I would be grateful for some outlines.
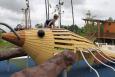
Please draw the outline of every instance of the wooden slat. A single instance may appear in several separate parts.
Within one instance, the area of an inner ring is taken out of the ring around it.
[[[60,38],[67,39],[72,39],[72,36],[54,36],[54,38],[57,38],[62,39]]]
[[[63,43],[73,44],[73,41],[71,40],[54,40],[54,42]]]
[[[63,31],[67,32],[69,30],[51,30],[54,32],[65,32]]]
[[[37,43],[33,42],[29,41],[31,42],[26,42],[27,46],[29,44],[33,45],[38,46],[42,45],[47,46],[49,46],[47,47],[52,46],[53,48],[54,44],[50,43],[47,45],[48,42],[42,42],[44,43],[40,42],[35,42]],[[35,44],[33,44],[33,43],[34,43]]]
[[[74,47],[73,46],[61,45],[55,45],[55,47],[60,48],[70,49],[74,49]]]
[[[69,32],[53,32],[54,35],[71,35],[71,33]]]
[[[78,38],[71,36],[54,36],[54,38],[55,38],[59,39],[57,38],[62,39],[60,38],[64,39],[68,39],[81,41],[90,43],[92,42],[90,42],[85,39]]]

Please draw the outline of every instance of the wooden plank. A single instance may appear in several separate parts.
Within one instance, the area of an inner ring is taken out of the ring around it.
[[[69,44],[73,44],[73,41],[71,40],[54,40],[54,42],[63,43],[64,43],[67,44],[65,43]]]
[[[48,47],[51,46],[53,47],[55,45],[53,43],[45,42],[41,43],[37,42],[36,43],[32,42],[26,42],[27,46],[29,44],[37,46],[38,46],[42,45],[43,47],[43,45]],[[35,44],[33,44],[33,43],[34,43]],[[48,45],[48,43],[49,43],[49,44]]]
[[[57,31],[55,32],[67,32],[69,30],[52,30],[53,32]]]
[[[56,43],[54,47],[62,48],[67,49],[74,49],[74,47],[72,46],[62,45],[58,45]]]
[[[57,38],[62,39],[60,38],[67,40],[65,39],[69,39],[77,41],[78,40],[79,41],[91,43],[92,42],[90,42],[85,39],[78,38],[71,36],[54,36],[54,38],[55,38],[59,39]]]
[[[62,39],[60,38],[67,39],[72,39],[72,36],[54,36],[54,38],[57,38]]]
[[[54,35],[71,35],[71,33],[69,32],[53,32]]]

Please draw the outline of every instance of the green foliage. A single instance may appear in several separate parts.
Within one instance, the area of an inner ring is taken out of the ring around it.
[[[109,16],[108,21],[114,21],[112,17],[110,17]]]
[[[35,27],[38,28],[42,28],[43,26],[43,24],[36,24]]]
[[[0,40],[0,52],[4,52],[8,50],[11,50],[11,47],[14,47],[14,45],[10,43],[3,40]]]
[[[63,26],[63,28],[67,29],[75,33],[83,36],[84,34],[84,30],[83,32],[84,29],[79,27],[76,25],[73,25],[69,26]]]
[[[100,32],[103,33],[104,31],[104,24],[101,24],[100,28]]]
[[[92,39],[94,37],[95,39],[94,34],[97,33],[98,29],[97,24],[93,23],[89,23],[87,24],[83,27],[81,27],[81,28],[76,25],[67,26],[63,26],[64,28],[69,30],[73,32],[82,36],[90,38],[90,35]],[[103,30],[103,23],[101,26],[101,33]],[[92,37],[92,35],[93,35],[93,36]]]
[[[95,33],[98,31],[97,25],[96,25],[93,23],[89,23],[84,26],[84,30],[86,34]]]
[[[0,39],[0,47],[7,46],[12,46],[14,45],[10,43]]]
[[[12,46],[14,45],[1,39],[1,34],[3,33],[0,33],[0,47],[8,46]]]

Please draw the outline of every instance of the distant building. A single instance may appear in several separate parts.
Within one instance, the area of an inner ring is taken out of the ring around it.
[[[96,42],[97,41],[101,43],[114,44],[115,46],[115,21],[104,20],[92,19],[83,19],[85,22],[87,24],[91,22],[96,23],[98,30],[96,34],[95,33],[96,38]],[[101,31],[101,28],[103,28],[103,31]]]

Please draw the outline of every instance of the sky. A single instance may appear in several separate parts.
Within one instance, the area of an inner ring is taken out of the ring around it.
[[[103,20],[110,18],[108,17],[113,17],[111,18],[115,19],[115,10],[114,6],[115,4],[115,0],[73,0],[74,11],[75,23],[76,24],[80,27],[84,26],[84,21],[82,19],[87,16],[86,15],[87,11],[90,10],[92,15],[97,17],[94,18],[99,19],[105,19]],[[24,21],[24,15],[22,11],[21,10],[21,9],[26,7],[25,4],[25,0],[0,0],[0,22],[4,22],[12,26],[13,27],[14,27],[18,24],[22,23],[23,25]],[[33,27],[36,24],[40,23],[44,23],[45,21],[46,16],[45,7],[45,0],[30,0],[31,17]],[[62,24],[65,25],[71,25],[72,23],[72,19],[71,6],[70,1],[72,0],[61,0],[64,1],[64,5],[62,7],[62,11],[64,11],[64,13],[62,15]],[[55,13],[54,12],[55,8],[58,3],[58,0],[49,0],[50,4],[51,4],[50,13],[50,18],[52,18]],[[3,29],[3,26],[0,26],[0,28],[2,27]],[[58,21],[57,24],[58,26]]]

